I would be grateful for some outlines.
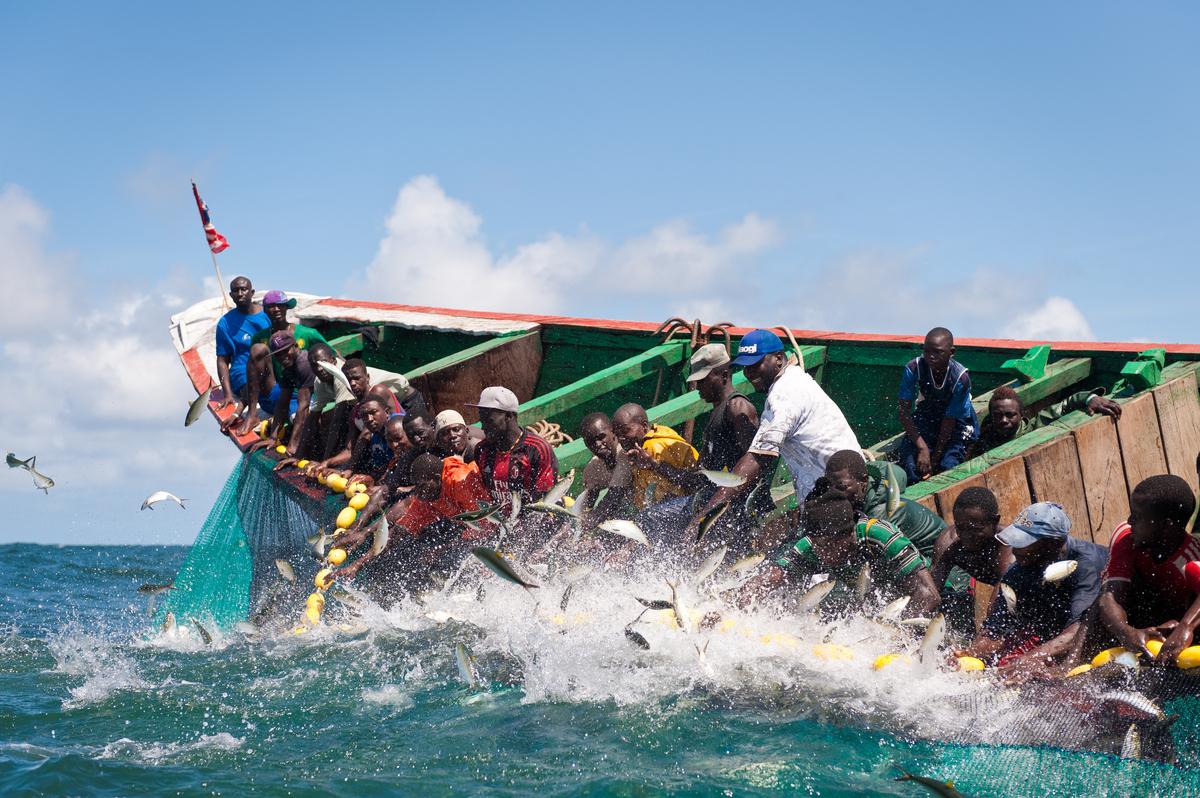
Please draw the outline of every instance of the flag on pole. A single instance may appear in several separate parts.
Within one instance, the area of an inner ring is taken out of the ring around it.
[[[213,254],[219,253],[230,247],[227,239],[218,232],[211,222],[207,206],[200,197],[196,184],[192,180],[193,191],[209,247]]]

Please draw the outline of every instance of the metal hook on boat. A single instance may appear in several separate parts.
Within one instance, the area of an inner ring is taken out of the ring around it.
[[[795,358],[795,363],[803,369],[804,367],[803,356],[800,349],[800,346],[789,328],[780,324],[772,329],[783,332],[786,336],[792,347]],[[792,358],[789,355],[789,360]]]
[[[730,322],[720,322],[708,327],[704,334],[705,342],[710,343],[715,335],[719,334],[723,337],[723,341],[727,354],[730,354],[731,348],[731,337],[729,333],[729,328],[734,325]]]
[[[671,339],[679,327],[689,327],[687,320],[677,317],[672,317],[663,322],[652,334],[656,336],[662,334],[664,335],[663,340],[664,343]]]

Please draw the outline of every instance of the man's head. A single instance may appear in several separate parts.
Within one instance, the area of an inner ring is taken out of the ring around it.
[[[732,361],[733,365],[742,367],[746,377],[758,391],[766,392],[784,367],[786,362],[786,356],[782,340],[773,332],[759,329],[749,333],[740,340],[738,351],[738,357]]]
[[[286,314],[288,310],[295,307],[296,300],[288,297],[285,292],[278,290],[270,290],[263,296],[262,305],[274,329],[282,329],[287,326]]]
[[[585,416],[580,425],[580,434],[586,446],[592,453],[610,466],[614,464],[618,449],[618,443],[611,424],[605,413],[596,412]]]
[[[359,416],[367,430],[373,433],[380,433],[391,414],[390,410],[382,400],[372,394],[359,403]]]
[[[253,287],[249,278],[243,276],[239,276],[230,281],[229,288],[229,295],[239,311],[247,312],[254,306],[253,297]]]
[[[1023,404],[1015,390],[1009,386],[1000,386],[994,390],[988,406],[988,423],[1000,436],[1004,440],[1009,440],[1014,437],[1021,423],[1024,410]]]
[[[703,400],[714,405],[723,399],[731,380],[731,360],[724,346],[720,344],[708,344],[697,349],[690,360],[690,372],[686,382],[694,386]]]
[[[491,386],[482,390],[478,403],[469,403],[468,406],[477,408],[483,430],[487,439],[497,443],[515,434],[519,427],[517,420],[519,402],[515,394],[509,389],[499,386]]]
[[[272,355],[276,357],[284,368],[290,368],[294,363],[297,353],[296,342],[291,334],[282,331],[272,334],[269,340],[269,345]]]
[[[844,495],[858,511],[864,509],[869,478],[866,464],[860,452],[855,450],[841,450],[831,455],[826,465],[825,475],[832,489]]]
[[[433,454],[424,453],[414,459],[411,466],[411,476],[417,498],[429,502],[435,501],[440,497],[442,489],[442,477],[443,463],[442,459]]]
[[[307,351],[308,359],[316,378],[326,383],[330,382],[334,379],[332,375],[324,369],[317,367],[318,363],[324,362],[336,367],[336,352],[327,344],[318,341],[312,344]]]
[[[1164,557],[1176,550],[1186,534],[1186,526],[1195,508],[1195,498],[1187,482],[1181,477],[1174,475],[1157,475],[1145,479],[1135,487],[1130,497],[1130,514],[1128,519],[1135,548],[1147,550],[1154,557]]]
[[[963,547],[970,551],[979,551],[995,539],[1000,518],[998,505],[995,495],[987,487],[977,486],[964,489],[953,502],[952,514],[958,538]]]
[[[346,360],[341,369],[349,382],[351,391],[357,399],[361,400],[365,397],[370,386],[370,377],[365,362],[358,358],[351,358]]]
[[[953,334],[946,327],[935,327],[927,333],[924,340],[922,356],[934,374],[943,374],[955,352]]]
[[[412,413],[404,417],[404,430],[409,441],[415,449],[425,452],[431,451],[436,446],[436,428],[433,418],[427,413]]]
[[[469,430],[462,415],[457,410],[445,410],[438,413],[435,419],[435,434],[438,447],[444,451],[454,454],[461,455],[465,452],[469,437]]]
[[[996,535],[996,539],[1012,548],[1014,557],[1018,565],[1034,567],[1047,565],[1057,559],[1069,535],[1072,523],[1061,505],[1051,502],[1038,502],[1027,507],[1018,514],[1013,522]]]
[[[409,442],[403,424],[405,417],[398,415],[390,415],[384,425],[384,438],[393,453],[397,453],[409,447]]]
[[[618,408],[612,418],[612,429],[617,439],[624,448],[629,449],[640,448],[650,429],[650,424],[645,410],[642,406],[635,403],[628,403]]]
[[[816,555],[827,565],[836,565],[844,563],[853,544],[851,536],[856,522],[855,511],[848,497],[837,491],[831,490],[814,499],[805,502],[803,510],[804,528]]]

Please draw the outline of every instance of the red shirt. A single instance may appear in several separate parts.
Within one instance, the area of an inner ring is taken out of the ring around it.
[[[1104,579],[1131,582],[1131,600],[1127,612],[1136,613],[1144,626],[1181,618],[1197,595],[1187,585],[1184,569],[1189,562],[1200,560],[1200,539],[1189,534],[1176,551],[1162,561],[1155,561],[1147,551],[1134,547],[1129,523],[1118,526],[1110,545],[1110,556]]]
[[[509,451],[499,452],[492,442],[486,439],[476,445],[474,461],[478,465],[483,482],[490,492],[494,501],[507,508],[511,503],[511,493],[520,490],[523,502],[531,502],[539,500],[553,487],[557,479],[557,462],[553,447],[540,437],[523,429],[520,438]]]
[[[440,496],[432,502],[425,501],[414,495],[404,515],[397,523],[415,536],[433,522],[479,508],[479,502],[490,503],[491,498],[480,477],[478,469],[474,463],[469,464],[456,457],[448,457],[443,460],[442,487]],[[483,535],[467,528],[462,537],[469,540]]]

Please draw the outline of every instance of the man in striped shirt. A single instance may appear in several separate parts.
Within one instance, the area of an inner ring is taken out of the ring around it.
[[[793,541],[786,544],[773,556],[771,564],[748,584],[743,596],[751,598],[788,585],[803,587],[812,577],[825,573],[845,586],[854,586],[864,566],[868,566],[875,586],[880,588],[885,600],[905,595],[912,596],[906,612],[912,615],[927,615],[939,606],[940,596],[923,557],[913,544],[889,522],[876,519],[858,520],[853,505],[844,494],[833,490],[805,503],[802,522]],[[843,601],[849,601],[849,591],[843,590]]]

